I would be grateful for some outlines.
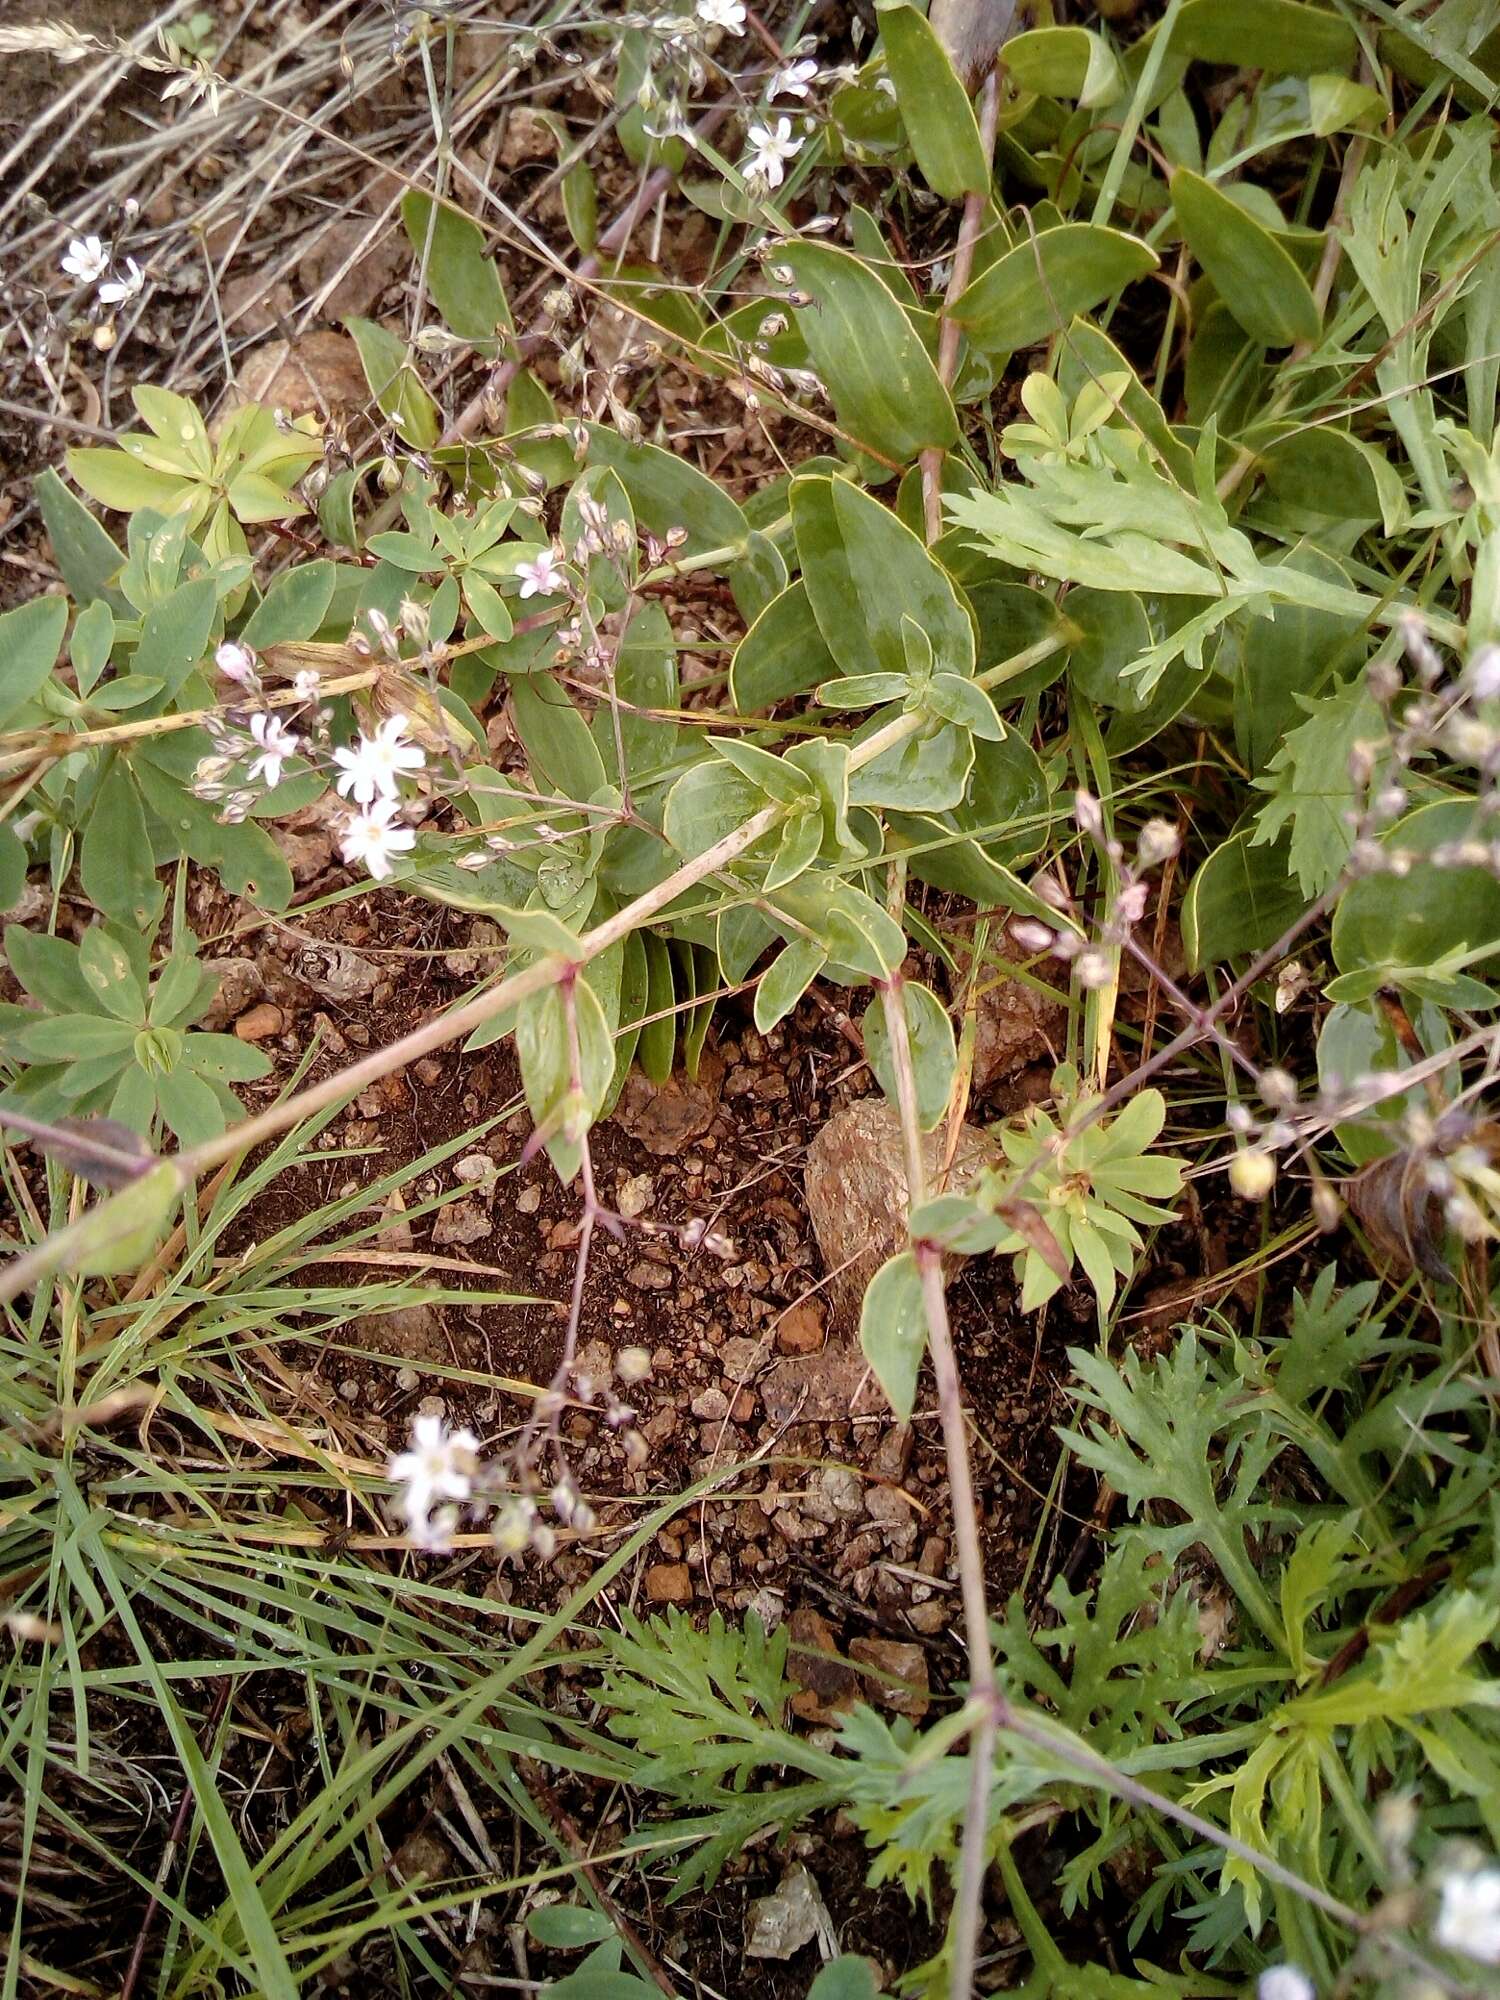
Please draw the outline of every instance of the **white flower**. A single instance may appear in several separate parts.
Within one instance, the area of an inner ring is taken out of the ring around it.
[[[314,669],[302,669],[295,675],[292,688],[301,700],[310,701],[317,700],[321,692],[321,675]]]
[[[696,12],[698,19],[707,26],[721,28],[736,34],[743,33],[746,20],[746,8],[742,0],[697,0]]]
[[[818,75],[818,65],[813,59],[804,59],[788,64],[776,72],[771,81],[767,95],[773,99],[779,96],[792,97],[803,100],[808,98],[811,85]]]
[[[219,671],[230,679],[243,684],[255,677],[256,664],[255,655],[252,650],[239,642],[226,640],[217,647],[215,654],[215,663]]]
[[[392,872],[390,855],[409,850],[415,845],[415,831],[403,825],[392,823],[398,808],[396,800],[381,799],[346,820],[340,838],[341,852],[346,863],[365,866],[376,881],[385,880]]]
[[[1500,1865],[1448,1874],[1441,1881],[1441,1905],[1433,1933],[1438,1944],[1483,1964],[1500,1965]]]
[[[790,118],[784,116],[777,118],[774,125],[757,125],[749,127],[748,136],[751,154],[746,170],[749,175],[764,181],[769,188],[779,186],[784,178],[784,163],[793,158],[801,150],[804,140],[793,137]]]
[[[361,734],[356,747],[337,747],[333,753],[334,761],[342,768],[335,787],[341,795],[367,807],[378,797],[391,800],[397,796],[400,778],[423,767],[426,759],[421,748],[406,739],[407,717],[396,713],[381,723],[373,736]]]
[[[566,578],[553,550],[549,547],[531,562],[520,563],[514,572],[521,581],[520,597],[524,600],[535,595],[556,593],[564,589]]]
[[[121,304],[137,296],[143,288],[145,277],[142,269],[135,259],[126,257],[124,274],[98,284],[98,296],[101,302],[107,304]]]
[[[457,1520],[457,1509],[450,1504],[470,1498],[479,1440],[466,1428],[448,1432],[441,1416],[419,1414],[413,1423],[410,1449],[389,1459],[388,1478],[406,1488],[399,1504],[408,1521],[413,1539],[422,1547],[438,1550],[446,1546]]]
[[[1272,1966],[1260,1975],[1256,1990],[1256,2000],[1316,2000],[1316,1990],[1310,1979],[1297,1967],[1291,1965]]]
[[[1500,695],[1500,646],[1488,645],[1481,647],[1469,661],[1462,678],[1467,691],[1476,699],[1488,700]]]
[[[249,726],[252,737],[260,749],[247,768],[247,779],[252,781],[262,776],[268,788],[273,788],[280,782],[283,764],[299,749],[299,739],[278,715],[259,712],[250,718]]]
[[[109,254],[101,240],[96,234],[73,239],[61,261],[62,271],[83,283],[92,284],[102,277],[109,264]]]

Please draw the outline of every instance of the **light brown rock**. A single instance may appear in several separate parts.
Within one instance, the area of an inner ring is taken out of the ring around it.
[[[206,1031],[221,1032],[265,996],[266,988],[264,976],[258,964],[248,957],[227,957],[222,959],[207,961],[207,969],[218,978],[218,987],[205,1013],[197,1025]]]
[[[691,1572],[686,1563],[657,1563],[647,1567],[644,1576],[644,1586],[648,1601],[657,1604],[687,1605],[693,1599],[693,1587]]]
[[[294,343],[277,339],[254,349],[243,364],[232,393],[231,407],[252,403],[283,410],[288,416],[321,415],[335,408],[362,407],[371,400],[356,346],[348,334],[327,330],[307,334]]]
[[[929,1688],[927,1661],[924,1649],[917,1644],[874,1637],[859,1637],[849,1644],[850,1659],[873,1670],[863,1678],[873,1702],[920,1721],[927,1713]]]
[[[478,1196],[453,1201],[438,1212],[435,1219],[432,1239],[435,1247],[466,1246],[492,1234],[493,1224],[485,1203]]]
[[[696,1080],[678,1072],[659,1087],[634,1068],[626,1080],[613,1120],[650,1152],[659,1156],[674,1155],[710,1130],[722,1089],[724,1065],[714,1048],[704,1047]]]
[[[1003,934],[986,954],[977,974],[973,1076],[973,1089],[982,1093],[1032,1063],[1055,1060],[1064,1043],[1067,1009],[1062,999],[1027,982],[1029,978],[1048,986],[1048,968],[1057,962],[1043,959],[1024,979],[1013,969],[1027,962],[1030,956]],[[967,973],[967,964],[960,959],[959,975]]]
[[[866,1288],[880,1266],[904,1244],[908,1194],[899,1114],[884,1098],[870,1097],[845,1107],[827,1122],[809,1148],[804,1179],[807,1209],[830,1281],[829,1292],[837,1312],[854,1330]],[[922,1136],[929,1193],[960,1192],[1000,1157],[998,1145],[977,1127],[963,1124],[952,1168],[945,1181],[939,1177],[946,1143],[943,1126]],[[964,1259],[954,1257],[944,1261],[950,1280]]]
[[[263,1002],[251,1008],[236,1021],[234,1027],[234,1035],[243,1041],[252,1043],[261,1041],[277,1035],[285,1024],[285,1018],[280,1008],[271,1003]]]
[[[781,1317],[776,1327],[776,1344],[783,1353],[798,1355],[815,1353],[824,1345],[826,1312],[819,1300],[805,1299],[791,1306]]]
[[[787,1676],[800,1690],[791,1698],[792,1711],[804,1720],[821,1724],[832,1724],[853,1706],[859,1694],[859,1680],[855,1671],[838,1655],[836,1637],[827,1620],[810,1607],[799,1607],[792,1612],[788,1621],[790,1644],[787,1662]]]
[[[410,268],[411,258],[392,221],[381,223],[370,217],[350,216],[335,222],[304,255],[298,267],[299,295],[315,305],[319,317],[342,323],[351,316],[368,316],[383,292]],[[317,296],[333,281],[325,298]],[[338,275],[347,261],[349,268]]]

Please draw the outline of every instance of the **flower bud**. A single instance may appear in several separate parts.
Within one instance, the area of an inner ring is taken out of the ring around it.
[[[1277,1170],[1274,1158],[1268,1153],[1258,1149],[1248,1149],[1237,1152],[1228,1169],[1230,1185],[1235,1193],[1246,1200],[1262,1200],[1268,1195],[1275,1182]]]

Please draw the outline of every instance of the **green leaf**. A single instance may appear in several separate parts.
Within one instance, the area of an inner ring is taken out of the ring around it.
[[[926,447],[947,448],[957,441],[958,429],[952,401],[912,324],[886,286],[852,254],[827,244],[795,242],[776,246],[775,268],[788,267],[796,290],[808,294],[812,303],[795,309],[796,320],[842,424],[859,444],[895,465],[906,465]]]
[[[827,961],[827,952],[816,939],[795,939],[786,946],[761,977],[757,986],[754,1005],[755,1024],[762,1034],[790,1013]]]
[[[603,1103],[613,1078],[614,1060],[611,1030],[599,998],[586,978],[576,978],[573,985],[581,1092],[575,1097],[571,1081],[570,1040],[562,988],[556,983],[522,1001],[516,1013],[515,1042],[526,1097],[538,1130],[548,1133],[547,1150],[560,1177],[566,1185],[578,1171],[582,1152],[573,1131],[580,1124],[585,1130]]]
[[[886,671],[908,679],[903,619],[911,619],[927,636],[938,670],[971,675],[975,657],[975,636],[970,614],[949,574],[889,508],[845,480],[816,477],[793,480],[791,509],[804,580],[819,630],[840,672],[849,676]]]
[[[910,1048],[919,1128],[927,1132],[935,1127],[948,1108],[957,1066],[957,1052],[951,1020],[938,999],[924,984],[904,981],[900,988]],[[884,1094],[893,1105],[899,1105],[896,1070],[891,1050],[887,1000],[878,997],[863,1018],[866,1057]]]
[[[740,828],[767,805],[760,789],[728,763],[715,759],[692,767],[671,786],[662,817],[666,839],[686,861],[697,857]]]
[[[225,1110],[211,1086],[189,1068],[179,1067],[163,1072],[156,1080],[156,1095],[162,1118],[184,1147],[202,1144],[223,1132],[226,1122]]]
[[[50,1011],[61,1013],[94,1011],[94,994],[81,969],[78,947],[45,933],[33,932],[18,924],[8,924],[4,931],[5,961],[28,995]]]
[[[402,222],[419,259],[426,253],[427,288],[449,328],[487,359],[500,355],[515,327],[495,264],[485,252],[485,235],[479,225],[455,208],[413,188],[402,196]]]
[[[1299,0],[1186,0],[1171,29],[1173,53],[1217,65],[1265,71],[1273,75],[1347,72],[1359,53],[1354,28],[1335,12],[1303,4]]]
[[[175,695],[191,671],[204,659],[218,610],[218,595],[213,579],[204,577],[180,585],[164,601],[152,606],[144,618],[140,641],[131,662],[132,674],[157,677],[168,695]]]
[[[1353,809],[1357,795],[1350,768],[1351,752],[1360,743],[1386,748],[1384,716],[1361,680],[1300,703],[1308,718],[1297,728],[1287,732],[1257,786],[1272,795],[1259,814],[1251,846],[1270,844],[1288,834],[1290,864],[1307,899],[1317,896],[1335,880],[1348,860],[1355,834],[1346,817]]]
[[[929,723],[925,732],[919,732],[888,748],[851,775],[849,796],[852,804],[938,813],[961,805],[975,760],[975,738],[967,731],[946,723],[934,729]],[[893,719],[895,711],[887,710],[876,715],[858,734],[857,742]]]
[[[687,541],[681,546],[690,557],[718,547],[744,550],[751,530],[743,512],[719,483],[698,470],[688,459],[649,443],[627,439],[610,426],[587,425],[590,463],[609,466],[623,485],[640,525],[662,540],[672,528],[687,530]],[[736,559],[731,555],[725,558],[725,569]]]
[[[352,316],[344,322],[355,341],[373,400],[405,441],[422,451],[436,445],[442,428],[438,408],[408,360],[406,344],[387,329],[368,319]]]
[[[18,1045],[29,1057],[37,1060],[79,1062],[116,1055],[132,1047],[137,1031],[132,1024],[89,1013],[57,1015],[38,1020],[14,1037]]]
[[[510,689],[517,730],[535,775],[546,782],[562,798],[584,804],[605,787],[608,777],[597,746],[583,717],[565,689],[549,675],[532,675],[511,680]]]
[[[45,684],[58,657],[68,616],[68,601],[60,595],[37,597],[0,616],[0,729],[4,728],[14,714]]]
[[[166,1234],[184,1187],[182,1174],[173,1162],[165,1161],[85,1213],[82,1228],[69,1257],[69,1268],[80,1276],[105,1276],[137,1270]],[[285,1985],[276,1990],[290,1996],[294,1989]],[[211,1788],[212,1780],[205,1768],[203,1779]]]
[[[622,639],[615,661],[615,686],[621,702],[631,705],[621,716],[620,728],[629,773],[633,782],[669,763],[680,735],[678,724],[634,711],[650,709],[675,710],[680,702],[675,638],[669,616],[660,604],[645,604],[636,611]],[[613,733],[607,708],[602,703],[594,722],[606,769],[614,763]]]
[[[1158,266],[1157,254],[1139,240],[1105,225],[1064,223],[1015,245],[961,293],[952,314],[977,345],[990,352],[1008,352],[1038,344],[1068,325],[1074,315],[1088,312]]]
[[[929,1334],[917,1258],[909,1249],[883,1263],[868,1287],[861,1309],[860,1345],[898,1421],[909,1422],[914,1406],[918,1377]]]
[[[675,981],[671,956],[666,942],[654,931],[641,933],[646,955],[648,978],[646,1013],[638,1046],[638,1056],[642,1070],[651,1082],[661,1086],[671,1076],[675,1055],[677,1033]]]
[[[1234,318],[1252,338],[1272,348],[1317,339],[1321,329],[1320,313],[1309,285],[1291,256],[1260,222],[1208,180],[1184,168],[1176,168],[1170,181],[1174,212],[1190,249]]]
[[[200,490],[186,473],[160,470],[143,464],[126,452],[109,448],[73,448],[66,453],[67,468],[81,489],[104,505],[127,514],[148,506],[168,515],[190,502]]]
[[[120,922],[143,929],[157,921],[163,896],[155,874],[153,855],[141,796],[129,766],[117,756],[103,781],[82,836],[80,874],[84,891],[99,910]]]
[[[878,0],[877,13],[887,65],[908,137],[920,168],[933,192],[954,201],[971,192],[983,192],[990,184],[990,168],[969,98],[941,41],[922,13],[907,0]]]
[[[818,858],[823,842],[823,820],[821,811],[811,804],[807,808],[793,813],[784,824],[777,852],[764,879],[763,888],[767,894],[796,879]]]
[[[80,608],[102,598],[117,614],[128,614],[129,605],[114,584],[125,558],[104,529],[49,466],[35,481],[33,487],[57,564],[70,593]]]
[[[199,1074],[212,1080],[225,1083],[257,1081],[271,1072],[272,1064],[265,1051],[241,1041],[236,1036],[213,1033],[194,1033],[186,1036],[183,1061]]]
[[[749,715],[806,691],[837,672],[837,664],[820,631],[805,582],[799,577],[761,612],[737,646],[730,668],[730,696],[737,714]]]
[[[111,1016],[139,1027],[145,1024],[147,1006],[146,995],[129,954],[117,937],[102,924],[92,924],[84,932],[78,948],[78,967],[96,999]]]
[[[13,907],[24,892],[28,857],[26,848],[8,823],[0,823],[0,909]]]
[[[875,1972],[870,1960],[863,1957],[845,1954],[823,1966],[808,1990],[807,2000],[877,2000],[878,1990]]]
[[[514,633],[514,621],[509,607],[496,589],[475,571],[469,570],[464,576],[463,593],[469,608],[485,634],[500,643],[508,641]]]
[[[536,1943],[550,1949],[580,1949],[614,1935],[614,1929],[609,1918],[588,1906],[566,1903],[553,1903],[533,1909],[528,1915],[526,1928]]]
[[[1196,971],[1231,958],[1255,953],[1271,945],[1304,909],[1306,898],[1288,876],[1288,855],[1285,847],[1252,846],[1252,829],[1246,828],[1232,835],[1213,852],[1192,879],[1182,905],[1181,928],[1189,965]]]
[[[1005,43],[1003,60],[1008,77],[1018,89],[1044,96],[1073,99],[1083,108],[1110,103],[1122,94],[1124,85],[1120,67],[1110,47],[1098,33],[1079,27],[1037,27],[1010,37]]]
[[[322,625],[331,603],[337,577],[337,566],[329,560],[314,560],[293,568],[278,576],[237,637],[246,646],[259,651],[273,645],[312,639]]]
[[[1376,874],[1356,880],[1344,893],[1335,912],[1331,936],[1332,955],[1341,972],[1379,965],[1429,966],[1451,954],[1472,953],[1482,962],[1500,949],[1500,884],[1487,867],[1439,867],[1421,858],[1438,846],[1474,837],[1482,822],[1471,800],[1452,800],[1427,805],[1404,816],[1382,838],[1418,858],[1403,877]]]

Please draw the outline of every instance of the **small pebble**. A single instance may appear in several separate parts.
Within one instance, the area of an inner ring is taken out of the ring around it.
[[[242,1041],[252,1043],[269,1039],[280,1032],[285,1024],[285,1016],[280,1008],[270,1002],[262,1002],[251,1008],[237,1020],[234,1026],[234,1035]]]

